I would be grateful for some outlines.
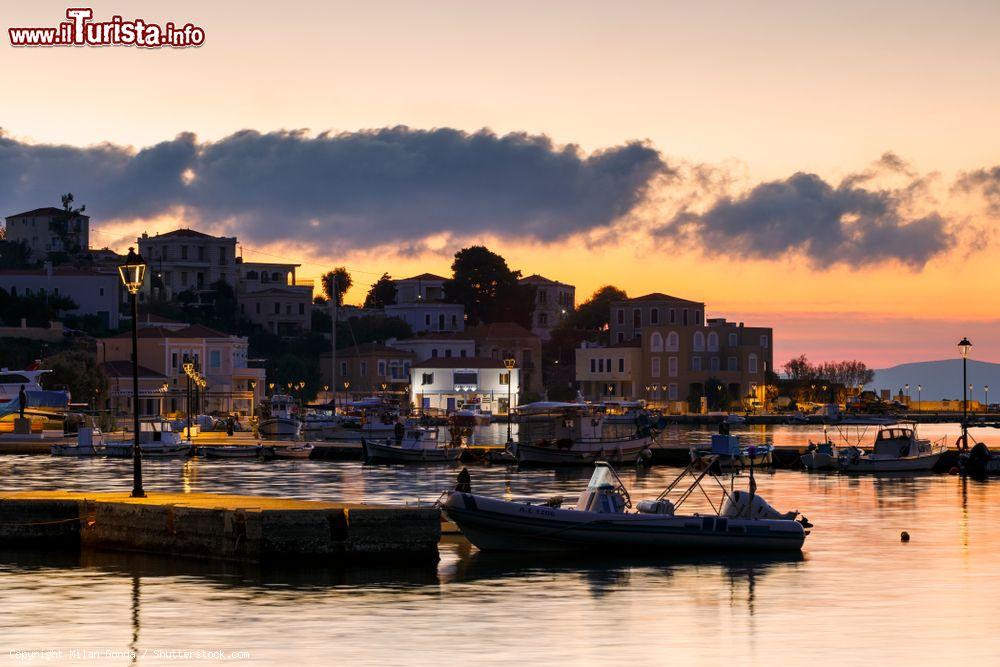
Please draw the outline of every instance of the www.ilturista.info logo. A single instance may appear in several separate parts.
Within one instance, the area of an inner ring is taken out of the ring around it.
[[[108,21],[92,22],[93,12],[92,8],[70,8],[65,11],[67,20],[56,27],[12,27],[8,29],[11,46],[135,46],[149,48],[171,47],[180,48],[201,46],[205,40],[205,30],[188,22],[181,27],[170,21],[162,25],[141,19],[126,20],[117,14]]]

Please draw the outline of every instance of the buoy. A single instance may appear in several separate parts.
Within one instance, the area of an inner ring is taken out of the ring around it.
[[[903,542],[907,542],[910,540],[910,536],[908,532],[906,531],[902,531],[900,537],[901,541]]]

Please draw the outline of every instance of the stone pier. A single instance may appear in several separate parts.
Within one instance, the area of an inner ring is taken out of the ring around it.
[[[165,555],[258,562],[300,560],[327,563],[385,560],[401,563],[437,561],[441,526],[439,509],[317,502],[265,497],[201,494],[149,493],[146,498],[134,499],[126,493],[102,493],[50,491],[11,493],[0,496],[0,544],[12,546],[26,544],[78,545],[83,548],[146,552]]]

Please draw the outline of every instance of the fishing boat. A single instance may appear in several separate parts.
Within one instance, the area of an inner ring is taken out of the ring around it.
[[[943,439],[934,443],[916,437],[916,425],[911,423],[879,428],[872,449],[868,452],[857,446],[849,447],[841,451],[838,460],[838,470],[849,473],[881,473],[931,470],[935,466],[947,449]]]
[[[462,454],[463,448],[460,443],[440,443],[438,429],[418,426],[406,428],[402,438],[370,439],[365,437],[362,441],[365,462],[422,463],[431,463],[450,462],[458,460]]]
[[[173,431],[171,422],[161,417],[143,418],[140,422],[139,440],[140,450],[143,457],[170,457],[189,456],[193,451],[192,443],[183,440],[180,433]],[[133,438],[126,434],[113,441],[109,438],[105,438],[105,454],[110,457],[129,457],[133,455]]]
[[[830,439],[828,431],[824,427],[824,438],[822,442],[814,442],[810,440],[806,453],[802,454],[800,461],[805,469],[810,470],[836,470],[839,456],[839,449]]]
[[[76,443],[55,444],[51,446],[50,451],[51,455],[56,456],[84,457],[101,456],[105,454],[105,447],[103,435],[99,428],[88,426],[78,428]]]
[[[586,403],[537,402],[519,406],[514,410],[522,427],[519,431],[519,441],[509,443],[506,448],[510,455],[521,465],[592,465],[599,460],[621,463],[635,463],[651,458],[650,448],[654,441],[652,427],[646,425],[627,435],[605,434],[604,412]]]
[[[678,514],[677,510],[701,485],[707,471],[695,475],[692,465],[685,469],[656,499],[641,501],[634,506],[627,490],[612,466],[606,462],[597,462],[588,486],[571,508],[563,508],[561,499],[556,498],[542,504],[509,501],[456,490],[447,494],[441,506],[446,515],[478,549],[485,551],[604,551],[616,553],[651,552],[666,554],[687,551],[701,551],[743,553],[753,550],[801,551],[810,523],[796,511],[780,513],[756,493],[752,473],[750,477],[750,491],[729,491],[719,482],[723,495],[719,511],[711,514]],[[673,501],[668,497],[689,473],[695,481]]]
[[[772,465],[773,461],[773,446],[765,444],[741,446],[738,436],[727,434],[712,434],[710,450],[705,450],[694,447],[690,448],[691,460],[700,467],[706,467],[714,463],[722,469],[746,468],[752,464],[759,467]]]
[[[302,423],[298,416],[298,407],[291,396],[283,394],[273,394],[265,405],[265,414],[261,419],[258,426],[258,430],[261,436],[269,438],[294,439],[299,437],[302,427]]]
[[[295,444],[270,446],[269,448],[273,457],[279,459],[309,459],[315,449],[314,445],[307,443],[297,443]]]

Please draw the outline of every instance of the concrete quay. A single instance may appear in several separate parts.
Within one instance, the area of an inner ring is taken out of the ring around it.
[[[266,497],[207,494],[150,493],[144,498],[131,498],[128,494],[55,491],[5,493],[0,499],[0,546],[38,545],[152,553],[162,555],[255,562],[308,562],[326,564],[381,560],[412,563],[437,561],[442,518],[437,507],[408,507],[318,502]]]

